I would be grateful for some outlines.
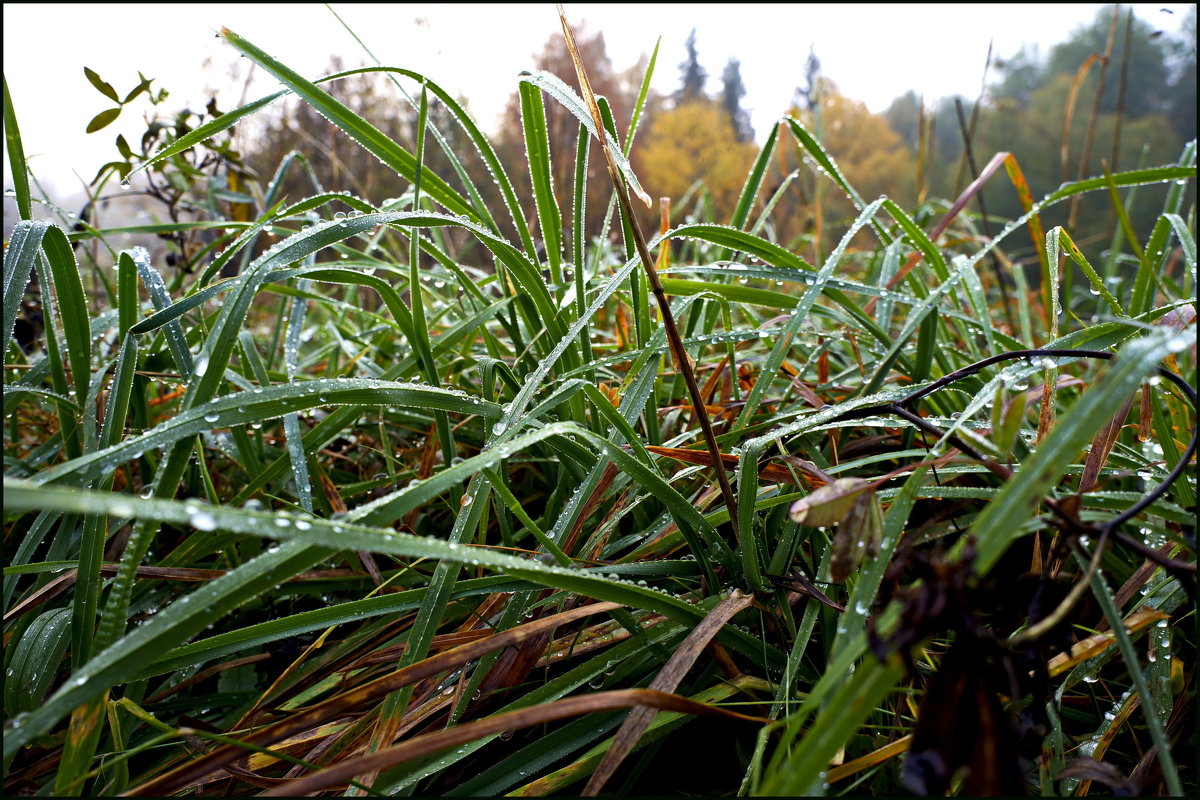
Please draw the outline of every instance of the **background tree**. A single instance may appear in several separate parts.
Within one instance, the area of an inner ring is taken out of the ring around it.
[[[1150,113],[1166,111],[1169,86],[1166,46],[1154,34],[1153,26],[1140,18],[1132,17],[1117,9],[1118,25],[1112,56],[1101,98],[1101,112],[1114,112],[1117,107],[1119,87],[1118,73],[1125,58],[1125,41],[1129,42],[1127,86],[1124,97],[1125,113],[1134,118]],[[1051,49],[1043,73],[1042,85],[1062,74],[1074,75],[1084,61],[1093,53],[1104,53],[1115,8],[1110,5],[1099,10],[1091,22],[1076,29],[1069,38]],[[1093,98],[1097,86],[1099,69],[1092,68],[1083,89],[1083,96]],[[1127,38],[1124,28],[1128,21],[1132,23],[1131,35]]]
[[[587,66],[589,80],[595,93],[606,98],[611,105],[617,128],[623,144],[645,67],[644,61],[625,71],[616,71],[607,53],[603,33],[589,32],[584,25],[575,29],[577,45],[582,59]],[[574,159],[579,127],[579,121],[557,101],[546,98],[544,104],[550,147],[551,171],[557,198],[568,226],[574,176]],[[532,188],[528,176],[519,92],[514,91],[508,101],[496,140],[498,153],[513,178],[524,207],[532,208]],[[593,146],[588,167],[586,228],[590,231],[598,230],[612,191],[602,157],[597,148]],[[534,56],[535,69],[551,72],[580,92],[575,70],[561,34],[549,36],[541,52]]]
[[[1036,197],[1058,188],[1064,173],[1074,178],[1079,172],[1100,70],[1094,66],[1080,87],[1067,140],[1068,163],[1062,164],[1062,127],[1071,87],[1081,64],[1094,53],[1105,52],[1114,8],[1109,5],[1041,58],[1036,49],[1023,48],[1012,58],[992,62],[998,77],[987,87],[973,144],[978,167],[997,150],[1014,153]],[[1178,35],[1162,35],[1144,21],[1119,12],[1112,50],[1092,136],[1091,152],[1083,170],[1088,175],[1101,173],[1101,158],[1124,169],[1173,161],[1196,130],[1195,12],[1192,8]],[[932,115],[934,162],[929,178],[930,196],[953,196],[962,145],[952,98],[940,100],[926,116]],[[1077,241],[1096,254],[1108,244],[1114,217],[1108,198],[1099,193],[1083,196],[1073,233]],[[915,158],[917,143],[917,97],[911,92],[896,99],[884,115]],[[1012,187],[994,179],[984,192],[989,215],[1011,220],[1022,211]],[[1161,205],[1163,188],[1157,187],[1136,191],[1130,211],[1135,226],[1151,224]],[[1051,209],[1044,218],[1048,226],[1068,222],[1065,209]],[[1123,66],[1125,71],[1124,102],[1118,107]],[[1128,41],[1128,66],[1124,68]]]
[[[795,105],[787,112],[811,130],[818,130],[822,146],[833,156],[845,177],[865,198],[872,199],[885,194],[894,198],[909,198],[913,196],[915,176],[915,159],[901,136],[892,129],[884,115],[871,113],[865,104],[842,95],[831,81],[821,78],[819,90],[812,93],[818,100],[818,106],[806,109]],[[814,174],[806,168],[800,170],[796,186],[775,216],[782,225],[776,235],[781,242],[791,242],[795,237],[812,232],[819,218],[827,228],[821,232],[822,242],[832,241],[857,213],[850,201],[838,190],[818,192],[818,181],[828,182],[828,178]],[[795,151],[788,149],[783,157],[787,170],[798,168]],[[817,256],[814,251],[805,256]]]
[[[1167,40],[1166,51],[1170,85],[1168,92],[1169,115],[1175,130],[1182,139],[1189,140],[1197,137],[1197,82],[1196,78],[1197,56],[1196,23],[1196,6],[1192,5],[1187,11],[1179,37]]]
[[[1043,69],[1040,56],[1036,46],[1023,45],[1017,54],[1009,59],[994,58],[991,66],[999,78],[990,88],[990,94],[994,103],[1006,105],[1011,109],[1027,109],[1031,93],[1037,88],[1043,76]]]
[[[1062,73],[1031,94],[1028,110],[1019,114],[1007,114],[996,108],[982,116],[976,150],[988,156],[999,150],[1011,151],[1020,163],[1035,198],[1053,190],[1061,183],[1062,168],[1060,148],[1064,108],[1072,77]],[[1124,118],[1117,153],[1119,166],[1128,169],[1170,162],[1178,157],[1183,144],[1165,113],[1156,112]],[[1111,202],[1102,192],[1083,196],[1074,234],[1076,241],[1096,252],[1105,245],[1112,216]],[[1091,157],[1085,171],[1088,175],[1101,173],[1100,158],[1110,161],[1117,120],[1116,112],[1103,112],[1096,118]],[[1151,226],[1161,207],[1163,194],[1155,187],[1135,192],[1130,214],[1136,226]],[[999,181],[988,185],[985,196],[989,212],[1007,218],[1014,218],[1022,213],[1014,191]],[[1067,172],[1072,178],[1077,174],[1090,116],[1077,110],[1069,132]],[[1066,208],[1058,207],[1048,211],[1045,217],[1046,225],[1066,224]]]
[[[1125,169],[1167,162],[1177,157],[1188,133],[1195,135],[1195,106],[1194,11],[1191,32],[1192,63],[1187,64],[1187,25],[1181,38],[1159,36],[1146,21],[1119,12],[1110,63],[1101,94],[1089,162],[1082,165],[1084,174],[1100,174],[1102,157],[1112,165],[1114,153],[1119,166]],[[1056,188],[1064,173],[1072,177],[1079,174],[1092,103],[1099,86],[1098,69],[1093,68],[1081,86],[1067,141],[1068,162],[1061,161],[1062,126],[1070,89],[1080,66],[1092,53],[1104,53],[1115,8],[1106,5],[1089,24],[1077,28],[1068,39],[1052,48],[1036,76],[1025,81],[1031,87],[1019,109],[1006,101],[1003,91],[981,119],[979,149],[989,153],[1002,148],[1016,154],[1036,196]],[[1077,219],[1076,240],[1097,253],[1108,240],[1113,222],[1111,205],[1106,197],[1096,194],[1083,197]],[[1157,188],[1136,192],[1130,212],[1136,226],[1151,224],[1161,205],[1163,191]],[[989,187],[987,198],[989,211],[1011,216],[1021,213],[1012,190]],[[1059,225],[1067,221],[1064,209],[1052,209],[1046,223]],[[1185,110],[1171,103],[1175,99],[1191,99]],[[1118,113],[1122,118],[1120,140],[1116,142]],[[1176,56],[1177,74],[1171,74],[1172,56]],[[1118,104],[1124,72],[1123,103]]]
[[[682,72],[681,87],[675,95],[676,104],[679,105],[705,97],[705,85],[707,78],[707,73],[699,63],[696,42],[696,29],[693,27],[685,43],[687,57],[679,66]]]
[[[921,100],[915,91],[910,90],[895,99],[883,113],[884,118],[892,129],[911,150],[915,152],[918,146],[919,138],[920,110]]]
[[[822,72],[821,63],[813,48],[810,48],[810,52],[806,60],[804,74],[804,83],[796,87],[793,97],[793,105],[801,110],[810,110],[816,108],[818,102],[821,77]]]
[[[722,75],[721,105],[730,119],[738,141],[745,142],[754,140],[754,132],[751,125],[748,112],[741,107],[741,99],[745,94],[745,87],[740,72],[740,61],[735,58],[730,58]]]
[[[682,104],[658,114],[652,123],[645,140],[634,151],[634,166],[648,192],[654,197],[669,196],[677,205],[697,181],[703,181],[704,189],[710,193],[715,219],[728,220],[758,148],[751,142],[739,141],[732,122],[721,106],[711,101],[702,99]]]

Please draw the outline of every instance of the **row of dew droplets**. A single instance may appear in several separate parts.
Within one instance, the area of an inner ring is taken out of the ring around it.
[[[138,274],[147,290],[156,311],[160,311],[171,305],[171,300],[165,283],[161,275],[152,265],[150,253],[143,246],[136,246],[126,251],[134,262]],[[173,356],[180,362],[178,366],[183,377],[187,379],[193,372],[192,355],[188,348],[186,337],[179,319],[174,319],[164,325],[165,334],[169,340]]]
[[[581,333],[589,324],[592,317],[619,288],[621,284],[640,263],[637,257],[631,259],[611,276],[603,287],[599,289],[588,308],[571,326],[566,335],[562,338],[528,378],[520,391],[510,404],[504,407],[502,418],[493,428],[493,435],[499,439],[507,432],[510,438],[513,433],[513,420],[524,412],[538,387],[568,347],[573,345]]]
[[[294,258],[304,257],[316,251],[310,244],[311,239],[323,233],[331,227],[346,228],[348,223],[344,219],[315,222],[305,226],[301,232],[271,246],[267,250],[255,263],[260,270],[268,264],[282,261],[288,264]],[[285,355],[293,369],[297,361],[298,352],[294,337],[288,337]],[[197,377],[202,377],[206,371],[208,360],[207,354],[203,350],[194,372]],[[215,411],[211,411],[204,416],[206,422],[215,423],[221,418]],[[374,218],[354,227],[364,229],[379,223]],[[161,279],[154,270],[149,270],[157,279],[161,286]],[[354,211],[355,217],[363,216],[362,211]],[[355,197],[354,201],[366,205],[364,201]],[[306,488],[311,498],[311,484]],[[306,490],[302,486],[299,493],[304,494]],[[261,392],[261,386],[254,391]]]
[[[311,515],[313,508],[313,493],[306,459],[301,452],[299,459],[295,453],[299,446],[298,438],[301,434],[299,423],[296,412],[292,412],[285,419],[285,431],[289,441],[289,450],[292,454],[292,471],[300,506]],[[303,332],[303,324],[308,301],[302,296],[293,298],[284,341],[285,355],[285,368],[289,383],[295,384],[296,375],[299,371],[299,350]],[[297,282],[297,290],[303,294],[307,291],[309,284],[308,280],[302,279]],[[305,258],[305,266],[311,266],[315,261],[315,253]],[[306,389],[308,393],[316,393],[317,387],[309,385]]]

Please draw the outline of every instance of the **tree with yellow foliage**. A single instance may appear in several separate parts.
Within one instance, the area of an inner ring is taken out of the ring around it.
[[[822,94],[820,142],[836,160],[847,180],[868,200],[884,194],[907,201],[912,196],[912,183],[915,178],[915,167],[900,136],[890,126],[883,116],[871,112],[864,103],[844,96],[828,85]],[[789,113],[806,123],[811,113],[792,109]]]
[[[822,78],[820,90],[816,95],[816,108],[806,110],[794,105],[787,113],[801,122],[819,140],[849,182],[867,202],[885,194],[906,202],[913,196],[916,164],[902,138],[893,130],[883,116],[871,112],[864,103],[842,96],[830,81]],[[818,252],[832,242],[857,214],[850,200],[825,177],[805,166],[786,199],[776,208],[777,236],[784,243],[805,232],[819,235],[823,244],[817,247]],[[798,166],[796,148],[781,151],[778,163],[781,169],[780,177]]]
[[[705,99],[695,99],[659,113],[653,121],[644,142],[634,149],[635,167],[645,188],[653,197],[668,197],[677,204],[698,180],[711,195],[716,220],[725,221],[731,215],[739,193],[758,150],[754,142],[739,142],[728,113],[718,103]]]

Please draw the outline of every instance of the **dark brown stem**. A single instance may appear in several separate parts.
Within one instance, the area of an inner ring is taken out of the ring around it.
[[[604,134],[603,122],[576,46],[572,32],[560,4],[558,9],[567,45],[576,69],[581,89],[593,118],[610,177],[615,188],[620,206],[630,226],[638,254],[659,307],[666,335],[677,371],[685,383],[711,457],[722,496],[730,515],[730,524],[736,537],[739,529],[736,499],[724,468],[719,447],[693,369],[671,311],[668,299],[658,276],[645,239],[633,210],[625,180],[617,168]]]
[[[603,147],[604,155],[609,161],[609,173],[617,189],[619,203],[629,222],[637,250],[658,305],[677,372],[683,377],[705,441],[713,461],[714,468],[723,499],[730,513],[730,523],[736,537],[738,533],[737,504],[723,464],[723,460],[691,362],[686,352],[665,292],[651,258],[642,232],[634,214],[624,181],[615,168],[606,143]]]

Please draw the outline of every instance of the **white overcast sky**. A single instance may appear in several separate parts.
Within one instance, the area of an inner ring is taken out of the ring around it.
[[[700,63],[709,73],[709,92],[719,89],[721,72],[730,57],[738,57],[747,93],[743,100],[758,135],[787,109],[811,46],[842,92],[882,112],[893,98],[912,88],[930,100],[955,94],[977,96],[989,40],[994,39],[996,57],[1012,57],[1026,41],[1046,51],[1093,17],[1102,4],[700,4],[564,4],[574,26],[604,32],[608,53],[616,70],[631,66],[663,36],[653,87],[666,94],[677,89],[686,36],[695,26]],[[74,191],[80,184],[72,173],[90,181],[99,165],[115,156],[114,136],[123,132],[131,141],[142,132],[141,105],[98,134],[84,134],[87,121],[110,104],[84,80],[83,66],[93,68],[123,95],[136,84],[139,70],[173,93],[165,108],[204,108],[210,90],[219,88],[219,107],[234,108],[242,89],[229,86],[226,74],[237,53],[213,34],[225,25],[308,77],[323,75],[331,55],[340,54],[349,67],[367,59],[359,46],[323,4],[5,4],[3,8],[3,63],[26,151],[36,174],[60,191]],[[475,120],[490,130],[516,84],[515,79],[552,35],[561,35],[554,4],[350,4],[332,6],[386,65],[414,68],[456,95],[466,95]],[[1177,31],[1188,4],[1133,3],[1134,13],[1160,30]],[[249,99],[274,91],[278,84],[261,72]]]

